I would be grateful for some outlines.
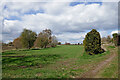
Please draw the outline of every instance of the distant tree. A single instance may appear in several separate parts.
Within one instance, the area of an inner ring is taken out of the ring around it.
[[[52,31],[50,29],[46,29],[41,32],[39,34],[34,44],[34,47],[38,47],[45,48],[49,46],[50,47],[55,47],[57,44],[58,43],[56,37],[54,36],[50,36],[52,35]]]
[[[34,32],[30,30],[26,29],[24,29],[23,32],[22,32],[20,37],[21,37],[22,44],[24,48],[29,48],[30,49],[34,44],[35,39],[36,41],[37,34]]]
[[[115,33],[111,35],[113,36],[113,41],[115,45],[116,47],[117,45],[118,39],[118,35],[119,34]]]
[[[101,40],[103,44],[108,43],[106,44],[113,42],[113,39],[109,36],[105,37],[104,36]]]
[[[92,54],[96,54],[104,52],[104,51],[101,47],[101,38],[99,32],[98,33],[96,29],[92,29],[91,31],[86,34],[88,35],[86,35],[84,40],[83,43],[86,53],[92,55]]]
[[[45,33],[40,32],[34,44],[35,47],[47,48],[45,47],[47,46],[49,42],[48,43],[49,38],[48,40],[48,35]]]
[[[61,45],[61,42],[58,42],[58,45]]]
[[[109,36],[107,36],[107,43],[111,43],[112,42],[112,38]]]
[[[51,43],[51,39],[52,31],[50,29],[46,29],[41,32],[46,35],[48,38],[48,43]]]
[[[70,43],[65,42],[65,45],[70,45]]]
[[[13,44],[16,49],[22,48],[22,43],[20,39],[22,38],[19,37],[15,39],[14,38]]]
[[[116,45],[114,46],[119,46],[120,44],[120,34],[115,33],[111,35],[113,36],[113,43]]]
[[[56,47],[56,46],[58,43],[57,38],[54,36],[52,36],[51,39],[51,47]]]
[[[80,43],[80,45],[83,45],[83,43]]]
[[[4,46],[8,46],[8,44],[2,42],[2,48]]]
[[[9,46],[13,46],[13,42],[9,42],[8,45]]]
[[[108,38],[105,37],[101,38],[102,45],[103,44],[107,43],[107,39]]]

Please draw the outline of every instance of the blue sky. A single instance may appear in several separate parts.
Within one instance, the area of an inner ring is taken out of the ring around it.
[[[92,4],[97,4],[102,5],[102,2],[72,2],[71,1],[70,6],[75,6],[81,4],[89,5]]]
[[[23,2],[21,3],[17,2],[11,3],[13,2],[9,2],[5,4],[3,12],[4,12],[4,21],[3,34],[2,32],[3,37],[3,41],[6,42],[13,41],[13,39],[19,37],[20,34],[24,28],[30,29],[38,33],[43,30],[47,28],[52,30],[53,34],[53,35],[57,36],[57,39],[63,43],[66,42],[77,43],[79,42],[80,44],[83,40],[87,32],[88,32],[92,29],[97,29],[100,33],[102,38],[103,37],[109,35],[111,35],[111,33],[116,32],[118,27],[117,22],[117,3],[111,3],[105,2],[107,3],[97,2],[86,2],[88,3],[80,2],[55,2],[54,0],[51,2],[28,2]]]

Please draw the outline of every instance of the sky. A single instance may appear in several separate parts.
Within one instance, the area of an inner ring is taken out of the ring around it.
[[[36,32],[37,34],[43,30],[46,29],[51,29],[54,36],[55,35],[59,41],[63,43],[67,42],[74,43],[82,43],[83,40],[85,36],[90,30],[95,29],[100,32],[101,36],[101,37],[105,37],[109,35],[112,36],[112,34],[117,32],[118,30],[118,3],[116,2],[57,2],[54,0],[49,1],[51,2],[8,2],[4,3],[4,4],[0,10],[1,11],[3,12],[2,16],[0,16],[0,20],[4,23],[1,23],[2,27],[2,32],[0,38],[2,38],[2,41],[7,43],[14,40],[15,38],[19,37],[24,28],[29,29]]]

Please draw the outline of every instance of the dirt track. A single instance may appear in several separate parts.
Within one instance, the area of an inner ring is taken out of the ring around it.
[[[114,58],[117,54],[116,54],[114,50],[109,51],[114,54],[111,55],[105,60],[101,62],[95,67],[94,67],[90,70],[89,71],[84,73],[81,77],[82,78],[93,78],[97,75],[100,70],[104,68],[104,66],[110,63]]]

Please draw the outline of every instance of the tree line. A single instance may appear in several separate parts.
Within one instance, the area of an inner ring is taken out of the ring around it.
[[[56,47],[56,45],[61,45],[61,42],[58,42],[56,36],[52,36],[52,31],[50,29],[46,29],[41,32],[37,35],[36,32],[31,31],[33,30],[24,29],[20,36],[18,38],[14,39],[14,41],[7,44],[4,44],[1,46],[5,46],[3,45],[7,46],[10,45],[8,46],[13,46],[17,49],[26,48],[28,49],[33,48],[43,48],[52,47]],[[115,45],[115,46],[119,46],[120,44],[120,34],[116,33],[112,34],[113,38],[112,38],[109,36],[101,38],[100,33],[95,29],[93,29],[89,32],[88,32],[83,41],[83,43],[86,53],[92,55],[92,54],[96,54],[103,53],[105,50],[101,48],[102,43],[103,44],[107,44],[111,43]],[[65,45],[72,45],[69,43],[65,42]],[[76,44],[74,45],[80,45],[80,43]]]
[[[114,33],[113,35],[112,33],[113,38],[113,42],[115,45],[116,46],[120,46],[120,34],[116,33]]]
[[[102,39],[102,43],[105,44],[114,43],[115,46],[119,46],[120,44],[120,34],[116,33],[113,33],[112,36],[114,38],[109,37],[111,36],[103,37]]]
[[[58,43],[56,36],[52,36],[52,31],[50,29],[46,29],[41,32],[37,35],[36,32],[31,31],[33,30],[24,29],[20,36],[18,38],[14,39],[13,44],[16,49],[25,48],[29,48],[27,49],[34,48],[45,48],[49,46],[50,47],[56,47],[56,46]]]

